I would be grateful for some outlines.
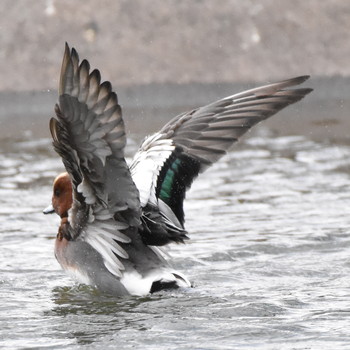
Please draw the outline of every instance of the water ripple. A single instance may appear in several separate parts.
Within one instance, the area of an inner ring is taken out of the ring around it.
[[[349,233],[350,219],[346,208],[350,207],[349,181],[350,146],[315,142],[302,137],[263,137],[258,135],[241,143],[230,153],[197,180],[188,194],[186,204],[186,223],[191,239],[186,245],[174,245],[170,250],[173,265],[184,272],[194,282],[195,288],[153,295],[143,298],[115,298],[102,295],[92,288],[77,285],[61,271],[53,255],[53,238],[57,229],[58,218],[42,216],[41,211],[50,201],[52,179],[64,168],[53,152],[48,139],[22,140],[16,143],[3,143],[0,158],[0,233],[1,244],[0,265],[0,325],[0,345],[8,349],[29,348],[56,349],[104,348],[143,349],[228,349],[240,347],[266,349],[297,349],[346,348],[350,341],[348,333],[349,306],[350,244]]]

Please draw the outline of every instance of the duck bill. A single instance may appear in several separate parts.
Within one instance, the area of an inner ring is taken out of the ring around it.
[[[51,214],[55,212],[55,210],[53,206],[51,205],[53,204],[50,205],[46,208],[43,210],[43,214]]]

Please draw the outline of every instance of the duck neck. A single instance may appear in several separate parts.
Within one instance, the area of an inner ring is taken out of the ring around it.
[[[68,240],[71,240],[72,238],[69,232],[69,228],[68,215],[66,216],[61,216],[61,223],[58,231],[57,238],[60,242],[64,238]]]

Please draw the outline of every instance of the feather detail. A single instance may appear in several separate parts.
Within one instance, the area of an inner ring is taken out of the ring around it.
[[[105,263],[107,263],[111,266],[114,266],[120,270],[121,263],[114,253],[111,251],[110,247],[106,246],[106,244],[101,243],[98,238],[90,236],[86,241],[88,243],[97,251],[100,253]],[[121,274],[119,271],[118,278],[119,276],[120,278]]]
[[[178,241],[181,236],[180,230],[177,236],[170,233],[175,227],[183,228],[184,222],[183,201],[187,190],[198,175],[223,156],[237,140],[253,126],[259,122],[271,116],[290,104],[298,101],[313,90],[306,88],[289,89],[307,80],[309,76],[302,76],[252,89],[227,97],[178,116],[169,121],[160,131],[152,135],[145,140],[136,154],[130,167],[133,179],[140,193],[141,204],[144,210],[151,210],[144,213],[145,237],[146,242],[158,242],[163,245],[166,240],[173,240]],[[147,227],[151,225],[155,227],[154,219],[157,211],[154,207],[158,208],[162,223],[157,226],[168,228],[168,232],[160,238],[161,229],[156,230],[157,239],[150,238]]]
[[[146,139],[142,144],[139,150],[136,154],[130,168],[133,180],[140,193],[140,202],[143,207],[149,202],[153,204],[157,204],[155,194],[158,176],[161,169],[167,159],[168,159],[175,148],[171,140],[161,140],[162,135],[158,134],[154,134],[153,136]]]
[[[117,95],[113,92],[110,82],[101,82],[101,76],[99,71],[95,69],[90,74],[90,65],[86,59],[79,64],[79,57],[75,49],[70,50],[66,44],[61,72],[59,88],[59,102],[56,108],[57,119],[50,120],[50,129],[55,149],[61,157],[72,182],[74,200],[69,215],[69,225],[68,229],[73,239],[83,240],[87,242],[100,253],[108,270],[119,278],[124,267],[118,258],[128,259],[128,253],[122,248],[121,244],[131,243],[131,238],[119,231],[139,226],[141,213],[138,191],[134,184],[128,167],[124,158],[124,150],[126,142],[125,130]]]

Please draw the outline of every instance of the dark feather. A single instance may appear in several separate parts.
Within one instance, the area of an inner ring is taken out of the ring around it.
[[[82,204],[85,200],[87,204],[95,203],[115,214],[122,212],[119,216],[128,224],[134,226],[139,226],[140,208],[138,193],[133,182],[127,165],[124,158],[124,150],[126,142],[126,137],[120,108],[116,94],[112,90],[111,84],[107,82],[101,83],[101,77],[98,70],[89,73],[90,65],[85,59],[79,66],[79,58],[77,52],[66,45],[62,66],[59,88],[59,103],[56,107],[57,119],[51,119],[50,128],[53,139],[54,148],[60,155],[73,183],[74,196]],[[78,186],[83,184],[83,186],[79,191]]]
[[[142,237],[143,242],[148,245],[158,246],[162,246],[167,244],[171,242],[182,243],[188,239],[186,231],[181,227],[176,226],[173,224],[170,225],[169,222],[159,210],[159,208],[151,205],[147,205],[143,210],[142,220],[142,224],[140,228],[140,233]]]
[[[163,166],[158,177],[156,192],[156,197],[164,201],[172,210],[183,227],[184,221],[183,201],[185,197],[186,190],[190,187],[194,178],[198,175],[200,168],[200,162],[199,160],[189,156],[185,153],[181,147],[177,147],[171,155],[166,161]]]

